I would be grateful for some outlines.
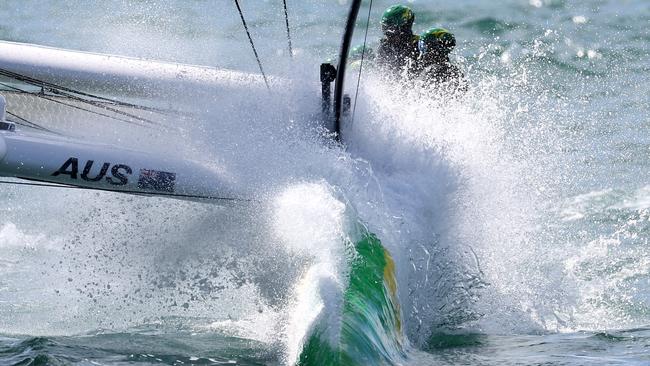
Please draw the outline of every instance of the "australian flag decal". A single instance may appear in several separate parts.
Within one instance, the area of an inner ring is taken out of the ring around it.
[[[141,169],[138,182],[138,188],[142,189],[146,189],[173,193],[175,189],[175,184],[176,174],[174,173],[153,170],[145,169]]]

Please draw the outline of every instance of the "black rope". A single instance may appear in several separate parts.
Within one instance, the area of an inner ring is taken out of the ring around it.
[[[20,185],[25,186],[46,187],[53,188],[74,189],[81,190],[100,191],[151,196],[160,196],[183,199],[199,199],[212,200],[236,202],[259,202],[254,200],[231,197],[208,196],[196,195],[191,195],[157,192],[146,192],[122,190],[120,191],[101,188],[95,188],[63,184],[50,183],[43,181],[19,177],[16,178],[27,180],[32,182],[17,182],[0,180],[0,184]]]
[[[92,98],[120,106],[160,113],[176,113],[175,111],[145,106],[121,101],[89,93],[83,92],[59,85],[30,77],[4,69],[0,68],[0,75],[1,75],[39,87],[45,87],[79,95]]]
[[[116,120],[132,124],[135,124],[134,122],[99,112],[90,110],[73,104],[66,103],[62,101],[54,99],[53,97],[49,97],[43,93],[31,93],[11,85],[4,83],[0,82],[2,86],[13,89],[18,92],[25,94],[33,95],[46,100],[90,113]],[[64,94],[65,97],[82,102],[89,102],[77,97],[69,96]],[[122,111],[111,108],[104,106],[108,110],[117,113]],[[103,105],[99,102],[89,103],[94,106],[100,107]],[[128,116],[137,120],[140,120],[140,118],[124,112]],[[167,127],[156,122],[150,121],[150,123],[159,125],[163,127]],[[143,127],[148,127],[148,126],[136,124]],[[145,122],[149,120],[144,119]]]
[[[34,86],[41,87],[43,92],[46,86],[49,91],[55,94],[64,96],[74,100],[100,108],[135,119],[146,123],[163,126],[162,124],[110,107],[101,102],[88,100],[74,95],[70,93],[78,93],[74,91],[70,92],[60,91],[56,86],[50,87],[47,82],[43,82],[36,79],[29,78],[22,75],[5,71],[7,70],[0,69],[0,74],[29,84]],[[4,83],[0,83],[2,85],[24,93],[29,93],[26,91],[21,89]],[[44,96],[44,92],[39,93],[30,93],[37,96],[50,100]],[[116,104],[120,106],[130,106],[127,104]],[[102,114],[88,110],[87,110],[86,111],[93,113]],[[120,119],[110,116],[106,116],[108,117],[120,120]]]
[[[293,58],[292,43],[290,32],[290,29],[288,15],[287,4],[286,0],[283,0],[284,10],[285,19],[287,35],[289,52],[290,57]]]
[[[61,136],[58,132],[51,130],[39,125],[24,118],[16,114],[11,112],[8,110],[6,110],[6,113],[17,119],[21,121],[23,121],[23,123],[22,123],[18,121],[12,121],[15,123],[22,126],[33,128],[47,132],[55,134]]]
[[[250,33],[246,22],[241,8],[238,0],[234,0],[234,1],[239,12],[240,17],[253,51],[259,67],[261,73],[265,82],[267,89],[271,89],[270,88],[268,81],[261,62]]]
[[[73,104],[63,102],[63,101],[55,99],[56,98],[49,97],[42,95],[38,95],[42,98],[49,101],[76,109],[104,117],[108,118],[127,123],[133,124],[147,128],[152,128],[146,125],[137,124],[132,121],[125,119],[120,118],[103,113],[95,111],[90,110]]]
[[[97,101],[93,101],[87,100],[55,89],[49,91],[55,94],[63,96],[79,102],[88,104],[93,106],[99,108],[118,114],[149,124],[161,126],[166,127],[160,123],[155,121],[132,114],[109,106]],[[112,117],[116,119],[118,118]]]
[[[366,28],[364,37],[363,48],[360,62],[360,66],[358,76],[354,103],[352,115],[350,124],[353,125],[355,115],[358,95],[361,77],[366,50],[367,38],[370,21],[371,12],[372,6],[372,0],[370,0]]]

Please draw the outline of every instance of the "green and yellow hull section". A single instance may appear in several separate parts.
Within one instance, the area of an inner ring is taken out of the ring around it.
[[[351,249],[347,255],[349,266],[347,286],[343,295],[338,336],[333,343],[329,334],[331,324],[315,324],[305,340],[297,364],[301,366],[320,365],[318,366],[391,365],[405,359],[405,341],[400,307],[397,292],[396,268],[390,253],[384,248],[380,240],[361,225],[357,225],[355,243],[350,243]]]

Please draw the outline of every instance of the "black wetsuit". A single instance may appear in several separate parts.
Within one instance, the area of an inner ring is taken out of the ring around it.
[[[378,66],[392,69],[396,72],[400,72],[406,68],[412,68],[417,60],[419,53],[418,46],[419,36],[411,34],[406,36],[392,39],[386,38],[381,38],[377,52],[376,61]]]
[[[453,65],[447,57],[445,59],[437,62],[433,61],[427,62],[423,60],[419,60],[418,65],[418,73],[420,78],[425,82],[431,85],[437,85],[444,84],[449,86],[449,87],[463,91],[467,91],[467,84],[464,75],[457,66]]]

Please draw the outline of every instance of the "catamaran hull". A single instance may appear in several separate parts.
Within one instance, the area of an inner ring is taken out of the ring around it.
[[[43,182],[62,184],[101,190],[172,197],[189,200],[205,200],[234,199],[238,198],[225,176],[224,170],[189,160],[184,160],[155,156],[136,151],[121,149],[106,145],[92,145],[73,140],[53,137],[44,134],[20,132],[0,131],[0,176],[19,178]]]
[[[211,67],[150,60],[114,55],[62,49],[37,45],[0,41],[0,70],[4,70],[31,78],[56,84],[73,85],[77,89],[91,92],[148,97],[152,96],[177,98],[192,90],[194,96],[203,93],[216,96],[229,94],[236,90],[261,89],[267,88],[261,75]],[[272,88],[287,88],[287,82],[277,77],[270,77],[269,82]],[[0,81],[14,82],[14,78],[0,75]]]

